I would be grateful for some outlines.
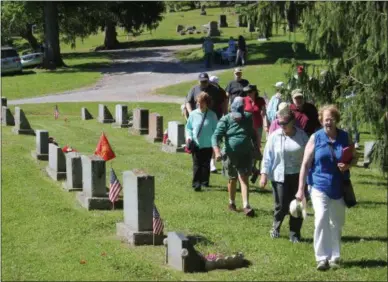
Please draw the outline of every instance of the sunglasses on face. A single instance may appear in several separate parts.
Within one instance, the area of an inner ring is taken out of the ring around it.
[[[277,122],[279,126],[285,126],[289,124],[292,120],[293,119],[290,119],[287,121],[280,122],[279,119]]]

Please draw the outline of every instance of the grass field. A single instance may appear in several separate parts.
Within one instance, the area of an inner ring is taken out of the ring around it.
[[[101,132],[105,132],[117,156],[112,163],[118,177],[122,182],[122,171],[140,168],[155,176],[155,201],[166,226],[164,231],[180,231],[188,235],[200,235],[208,239],[208,244],[199,244],[196,248],[204,252],[228,252],[242,251],[251,263],[249,267],[232,271],[218,270],[206,273],[186,274],[175,271],[164,264],[164,247],[129,247],[115,238],[115,223],[123,220],[123,211],[86,211],[77,205],[74,193],[63,192],[60,184],[53,181],[43,172],[47,162],[36,163],[29,154],[35,147],[35,137],[12,135],[10,126],[2,128],[2,280],[45,280],[54,281],[61,280],[108,281],[127,280],[282,280],[387,281],[387,182],[373,169],[352,168],[352,179],[360,205],[347,211],[346,223],[343,232],[342,256],[344,264],[342,269],[321,273],[316,271],[312,246],[313,216],[309,216],[305,222],[302,231],[305,242],[293,246],[287,239],[287,218],[284,223],[280,239],[272,240],[268,233],[271,225],[273,202],[270,186],[263,192],[251,186],[251,203],[258,215],[253,219],[245,218],[242,213],[232,213],[227,210],[226,180],[220,175],[211,175],[211,188],[201,193],[195,193],[190,189],[191,173],[191,160],[188,154],[167,154],[160,151],[159,145],[149,144],[142,136],[130,136],[126,129],[114,129],[108,124],[102,125],[95,120],[81,121],[80,111],[85,105],[96,118],[98,103],[59,104],[60,120],[53,119],[54,104],[22,105],[26,115],[34,129],[46,129],[63,146],[68,144],[87,154],[93,154]],[[179,109],[174,104],[128,104],[130,109],[138,106],[147,108],[164,116],[164,124],[171,120],[181,120]],[[361,132],[361,143],[370,138],[367,133]],[[241,207],[240,195],[237,194],[237,205]],[[114,102],[107,106],[113,111]],[[312,213],[311,206],[307,212]]]

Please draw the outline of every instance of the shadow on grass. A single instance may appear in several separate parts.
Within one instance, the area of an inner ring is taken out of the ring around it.
[[[4,77],[17,76],[23,76],[36,74],[36,72],[32,70],[24,70],[20,73],[8,73],[2,74],[0,75]]]
[[[367,260],[360,260],[348,261],[344,261],[342,264],[344,268],[358,267],[361,268],[367,268],[386,267],[387,265],[387,261],[381,260],[369,259]]]
[[[265,56],[262,58],[254,58],[250,59],[248,56],[248,64],[272,64],[276,62],[280,58],[290,59],[294,58],[298,60],[317,60],[321,58],[317,55],[312,53],[307,50],[304,43],[295,43],[296,47],[296,51],[295,53],[292,47],[293,43],[285,41],[275,42],[269,42],[271,41],[260,44],[248,44],[248,54],[262,54]]]
[[[341,241],[344,242],[349,242],[356,243],[364,241],[373,241],[384,242],[388,242],[388,237],[383,237],[375,236],[377,237],[363,236],[342,236]]]
[[[209,240],[205,237],[201,235],[193,234],[195,235],[190,235],[186,236],[190,243],[194,246],[197,244],[201,244],[206,246],[213,245],[215,243]]]
[[[387,205],[387,202],[373,201],[358,201],[358,205],[363,206],[368,206],[381,205],[385,205],[383,206]]]
[[[363,181],[357,181],[357,184],[372,186],[375,186],[384,187],[388,188],[388,183],[386,182],[379,182]],[[387,204],[386,202],[385,204]]]

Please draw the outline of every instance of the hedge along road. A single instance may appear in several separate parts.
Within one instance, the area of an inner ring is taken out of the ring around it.
[[[213,75],[231,67],[228,66],[220,66],[214,65],[211,71],[206,70],[203,64],[186,64],[181,62],[174,56],[174,52],[181,49],[201,47],[199,45],[183,45],[179,46],[173,46],[129,49],[100,51],[114,53],[116,58],[109,67],[104,68],[100,70],[103,74],[103,78],[94,86],[71,91],[32,98],[28,98],[16,100],[9,100],[7,103],[12,105],[25,104],[75,102],[111,101],[124,102],[156,102],[177,103],[181,104],[185,101],[182,97],[178,97],[163,95],[156,95],[152,94],[153,90],[157,88],[188,81],[195,80],[200,72],[208,71],[209,75]]]

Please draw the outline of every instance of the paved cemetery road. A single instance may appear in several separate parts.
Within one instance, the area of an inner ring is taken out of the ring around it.
[[[84,88],[61,93],[17,100],[9,100],[7,104],[23,104],[46,103],[100,101],[141,102],[160,102],[183,103],[185,98],[165,95],[159,95],[152,94],[152,91],[157,88],[196,79],[199,72],[206,71],[203,65],[199,64],[184,64],[174,57],[174,51],[181,49],[198,47],[201,45],[186,45],[182,46],[173,46],[163,47],[141,48],[119,50],[109,51],[115,58],[110,66],[100,70],[103,74],[103,78],[94,86]],[[209,75],[217,73],[230,67],[225,67],[216,66],[209,72]]]

